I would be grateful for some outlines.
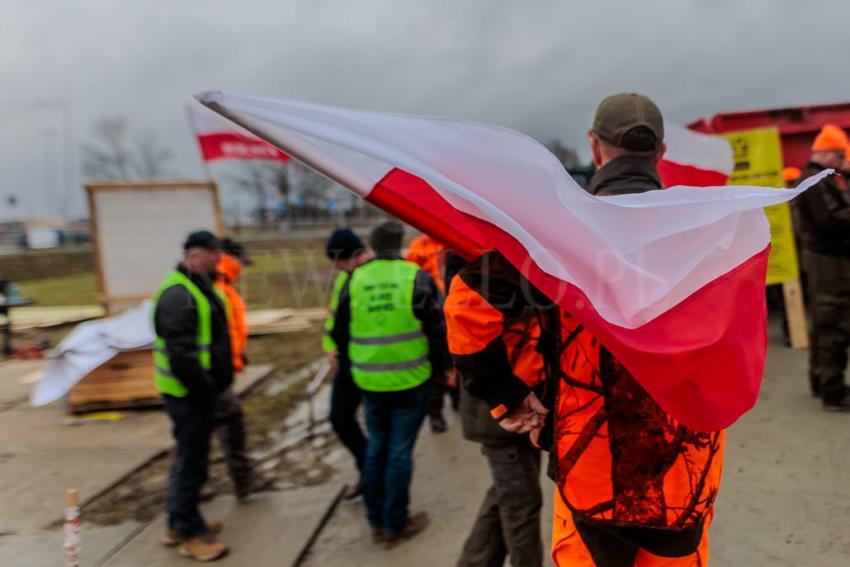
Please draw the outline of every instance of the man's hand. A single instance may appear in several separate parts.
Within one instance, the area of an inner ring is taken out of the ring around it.
[[[453,367],[446,371],[446,385],[451,388],[458,388],[458,373],[457,368]]]
[[[335,371],[338,365],[338,350],[332,350],[327,353],[327,361],[332,371]]]
[[[536,441],[539,436],[540,430],[544,427],[546,415],[548,411],[542,404],[535,394],[532,392],[524,399],[522,403],[503,419],[499,423],[505,430],[520,434],[531,433],[532,442],[536,445]]]

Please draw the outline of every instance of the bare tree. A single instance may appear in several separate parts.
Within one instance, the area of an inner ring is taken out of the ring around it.
[[[136,154],[134,162],[136,172],[141,178],[148,179],[155,179],[164,177],[170,175],[167,166],[173,156],[172,151],[168,148],[159,145],[150,131],[144,131],[137,137],[135,146]]]
[[[152,179],[168,175],[167,166],[172,157],[172,151],[158,143],[151,132],[145,131],[135,136],[131,136],[131,129],[126,117],[115,116],[98,119],[92,127],[93,141],[83,145],[83,171],[89,178],[105,180]]]
[[[275,189],[277,193],[281,198],[285,206],[286,210],[289,210],[291,197],[292,183],[290,177],[290,170],[291,164],[286,164],[274,162],[267,165],[267,171],[271,184]]]
[[[240,190],[253,196],[255,203],[254,213],[259,224],[264,224],[268,217],[268,209],[267,205],[268,199],[268,189],[270,182],[269,170],[266,164],[262,164],[255,162],[249,162],[244,166],[242,175],[234,177],[234,181]]]

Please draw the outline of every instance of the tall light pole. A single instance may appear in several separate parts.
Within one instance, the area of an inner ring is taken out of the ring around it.
[[[74,138],[73,133],[72,110],[71,106],[68,102],[60,100],[40,100],[36,103],[38,107],[58,110],[62,112],[63,132],[63,146],[62,153],[64,185],[65,190],[60,201],[61,205],[61,213],[64,219],[68,219],[70,215],[70,210],[71,198],[74,193],[76,186],[76,171],[74,159]]]

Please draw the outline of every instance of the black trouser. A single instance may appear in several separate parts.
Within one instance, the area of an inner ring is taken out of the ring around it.
[[[228,388],[218,396],[215,413],[216,427],[215,431],[225,457],[236,495],[240,497],[246,496],[250,493],[255,473],[254,463],[248,454],[246,439],[246,431],[241,401],[232,388]]]
[[[510,564],[515,567],[540,567],[543,563],[543,549],[540,524],[540,512],[542,504],[542,495],[539,481],[540,469],[540,452],[524,443],[502,445],[482,445],[482,452],[487,458],[490,466],[493,484],[486,493],[474,525],[464,545],[457,567],[501,567],[504,563],[506,556],[510,556]]]
[[[844,374],[848,363],[848,348],[850,348],[850,257],[824,255],[806,250],[803,255],[808,277],[809,300],[812,319],[809,378],[813,393],[819,393],[825,402],[841,401],[845,394]]]
[[[165,408],[173,423],[173,435],[176,441],[176,446],[167,503],[168,527],[178,531],[184,538],[193,538],[206,532],[207,528],[198,508],[200,490],[207,479],[210,444],[214,423],[215,398],[199,399],[192,397],[176,398],[165,395],[164,400]]]
[[[329,419],[338,438],[354,457],[358,470],[362,472],[367,443],[366,437],[356,417],[357,410],[362,400],[362,392],[354,383],[348,363],[341,361],[333,381]]]
[[[428,415],[430,418],[443,417],[444,397],[447,392],[455,408],[457,407],[459,398],[459,392],[457,388],[449,387],[446,379],[447,377],[445,373],[440,373],[432,377],[432,385],[431,396],[428,408]]]

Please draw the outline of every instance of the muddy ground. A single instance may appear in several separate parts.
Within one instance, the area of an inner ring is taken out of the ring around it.
[[[296,373],[320,357],[321,322],[316,322],[310,331],[253,338],[249,347],[249,359],[254,363],[272,363],[277,370],[247,394],[243,403],[249,434],[249,446],[263,471],[278,478],[276,490],[287,490],[320,484],[330,476],[332,469],[324,460],[333,446],[332,432],[327,422],[320,420],[310,425],[306,388],[315,373]],[[131,475],[122,483],[89,503],[81,512],[87,521],[97,525],[114,525],[130,520],[149,522],[164,509],[171,459],[170,453],[159,457]],[[214,441],[208,486],[220,494],[231,492],[230,480],[218,444]],[[317,415],[325,408],[313,408]]]

